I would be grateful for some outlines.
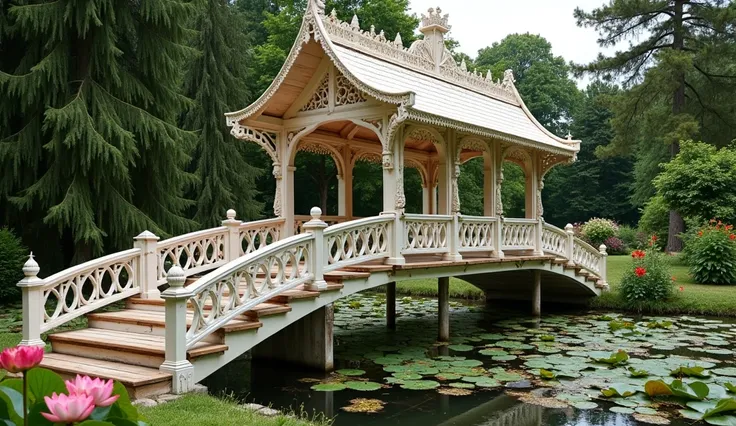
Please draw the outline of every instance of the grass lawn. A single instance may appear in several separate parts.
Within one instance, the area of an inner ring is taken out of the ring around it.
[[[421,280],[415,280],[405,281],[397,283],[397,295],[410,296],[416,296],[437,297],[437,279],[423,279]],[[479,300],[484,298],[484,293],[476,287],[464,281],[454,278],[450,278],[450,297],[457,299]],[[383,286],[376,291],[385,291]]]
[[[254,426],[304,426],[327,425],[328,423],[324,421],[313,422],[295,417],[283,416],[265,417],[239,407],[236,402],[201,394],[190,394],[172,402],[149,408],[139,408],[140,412],[149,424],[156,426],[182,426],[186,425],[209,426],[231,425]]]

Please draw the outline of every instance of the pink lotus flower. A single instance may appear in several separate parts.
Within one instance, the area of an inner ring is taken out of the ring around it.
[[[65,382],[69,395],[84,395],[92,397],[95,406],[100,407],[107,407],[115,403],[120,395],[112,395],[113,391],[113,380],[105,381],[99,378],[91,379],[90,377],[77,375],[74,380],[69,380]]]
[[[18,373],[27,371],[40,364],[44,355],[44,347],[40,346],[19,346],[5,349],[0,355],[0,369],[4,369],[11,373]]]
[[[80,422],[88,418],[95,408],[93,397],[85,395],[72,395],[68,396],[64,394],[57,395],[54,391],[51,397],[44,397],[49,413],[42,412],[41,414],[48,420],[55,423],[71,423]]]

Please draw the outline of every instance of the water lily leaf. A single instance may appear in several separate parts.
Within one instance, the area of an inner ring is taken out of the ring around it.
[[[478,360],[464,360],[462,361],[457,361],[451,362],[451,366],[456,367],[470,367],[468,368],[478,367],[483,365],[483,362]]]
[[[712,370],[713,373],[722,376],[736,377],[736,367],[727,367],[725,368],[721,368]]]
[[[629,356],[627,352],[623,350],[620,350],[606,358],[594,358],[594,361],[607,364],[614,366],[626,363],[629,359]]]
[[[544,369],[540,369],[539,371],[540,375],[543,379],[548,380],[554,379],[556,378],[556,374],[554,372]]]
[[[340,369],[342,370],[337,370],[336,373],[345,376],[361,376],[367,373],[363,370],[357,369]]]
[[[448,348],[454,351],[459,352],[466,352],[474,350],[473,346],[460,344],[456,344],[458,345],[449,345]]]
[[[641,369],[637,369],[633,367],[629,367],[628,370],[631,376],[632,377],[636,378],[645,377],[649,376],[650,373],[648,371]]]
[[[721,416],[711,417],[704,419],[706,423],[716,426],[736,426],[736,416]]]
[[[343,384],[349,389],[359,391],[373,391],[381,389],[381,385],[378,383],[372,382],[352,381],[348,381]]]
[[[555,340],[555,336],[551,335],[543,335],[539,336],[539,339],[544,342],[554,342]]]
[[[707,385],[701,382],[695,382],[688,384],[683,383],[681,380],[674,380],[670,385],[673,395],[680,397],[697,400],[702,400],[706,398],[710,391]]]
[[[736,385],[731,383],[724,383],[723,385],[725,386],[728,391],[732,393],[736,393]]]
[[[581,410],[585,410],[594,409],[598,407],[598,404],[595,403],[590,401],[579,401],[577,402],[572,402],[571,405],[575,408]]]
[[[453,383],[449,384],[450,387],[462,389],[475,389],[475,384],[471,383],[459,382],[455,382],[457,383]]]
[[[710,373],[702,367],[696,366],[691,367],[685,366],[681,366],[676,369],[671,371],[670,375],[678,377],[689,377],[706,378],[710,377]]]
[[[631,415],[629,414],[634,414],[635,411],[631,408],[625,407],[615,406],[608,409],[610,410],[610,411],[615,413],[624,414]]]
[[[436,379],[442,381],[448,381],[457,380],[463,377],[457,374],[449,373],[441,373],[436,375],[435,376]]]
[[[420,380],[422,379],[422,375],[416,373],[412,373],[406,372],[408,373],[393,373],[392,376],[397,379],[402,381],[409,380]]]
[[[413,390],[429,390],[434,389],[440,386],[439,382],[428,380],[418,380],[414,381],[405,381],[401,386],[402,389]]]
[[[619,383],[613,383],[608,388],[600,390],[602,394],[607,397],[612,397],[617,396],[625,398],[633,395],[640,390],[640,387],[627,384]]]
[[[320,384],[312,386],[311,389],[315,391],[326,392],[340,391],[345,389],[347,388],[344,384],[340,383],[323,383],[325,384]]]
[[[510,354],[506,351],[497,349],[484,349],[479,351],[480,355],[493,356],[505,356]]]
[[[736,399],[731,398],[727,399],[722,399],[718,401],[714,407],[704,412],[703,418],[707,418],[716,416],[726,412],[731,412],[736,411]]]
[[[516,360],[518,357],[515,355],[505,355],[503,356],[493,356],[492,359],[493,361],[502,362],[506,362]]]
[[[647,382],[644,388],[647,395],[651,397],[665,395],[673,395],[673,391],[670,386],[661,380],[653,380]]]
[[[476,381],[475,384],[477,387],[490,388],[500,387],[502,384],[497,380],[490,378],[483,377],[482,380]]]

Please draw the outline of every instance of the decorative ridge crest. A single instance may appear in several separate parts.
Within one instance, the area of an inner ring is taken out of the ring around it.
[[[494,81],[490,71],[485,76],[475,70],[469,71],[463,68],[453,60],[449,52],[445,53],[451,59],[446,61],[439,67],[427,49],[418,47],[426,40],[418,40],[411,49],[404,48],[399,33],[394,40],[388,39],[383,31],[378,32],[372,27],[368,32],[360,29],[358,17],[354,17],[351,23],[340,20],[337,16],[336,11],[332,10],[330,14],[322,17],[325,29],[334,43],[345,46],[393,64],[416,71],[447,82],[517,106],[521,105],[513,87],[513,79],[504,78],[503,82],[499,79]],[[431,9],[430,16],[425,16],[426,20],[423,28],[428,25],[438,25],[449,30],[447,23],[448,15],[441,16],[441,9]]]
[[[448,23],[449,19],[449,14],[442,15],[442,10],[439,6],[435,9],[431,7],[428,11],[428,15],[422,14],[422,28],[433,27],[440,27],[448,31],[452,28]]]

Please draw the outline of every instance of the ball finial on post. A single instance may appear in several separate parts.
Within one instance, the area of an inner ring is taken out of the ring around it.
[[[322,212],[321,208],[315,206],[310,210],[310,214],[313,220],[320,220],[323,212]]]
[[[568,223],[565,227],[565,231],[569,233],[575,232],[574,231],[574,227],[573,225]]]
[[[35,257],[32,251],[29,256],[22,269],[24,274],[26,278],[35,278],[40,270],[40,266],[38,264],[35,260]]]
[[[607,246],[605,244],[601,244],[599,247],[599,252],[602,254],[607,254]]]
[[[237,212],[233,209],[229,209],[226,214],[227,219],[230,220],[235,220]]]
[[[186,280],[186,275],[183,269],[178,265],[173,265],[169,270],[167,274],[167,282],[171,288],[183,288]]]

